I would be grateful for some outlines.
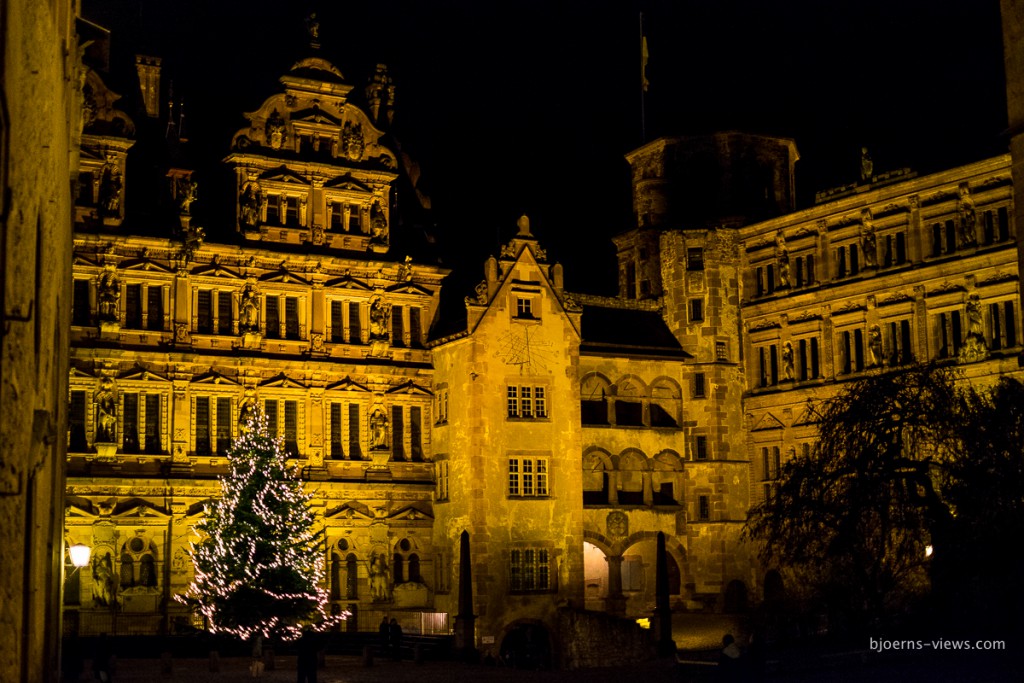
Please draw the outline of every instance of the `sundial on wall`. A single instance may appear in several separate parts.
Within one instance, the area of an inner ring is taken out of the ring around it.
[[[554,360],[550,342],[537,339],[536,327],[531,325],[513,325],[511,329],[500,338],[498,354],[508,366],[518,366],[521,375],[545,373]]]

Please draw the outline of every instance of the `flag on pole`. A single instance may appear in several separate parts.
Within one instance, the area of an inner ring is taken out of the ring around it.
[[[649,56],[647,40],[646,36],[643,34],[642,23],[642,14],[641,16],[641,79],[642,89],[644,92],[648,91],[650,83],[646,75],[646,70]]]

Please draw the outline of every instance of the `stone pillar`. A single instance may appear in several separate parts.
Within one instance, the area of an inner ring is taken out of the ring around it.
[[[622,572],[621,567],[623,559],[622,555],[606,556],[608,567],[608,588],[606,600],[606,610],[610,614],[623,616],[625,613],[626,600],[622,592]]]
[[[473,612],[472,577],[469,536],[468,531],[463,531],[460,537],[460,563],[458,595],[458,613],[455,618],[454,628],[456,649],[465,660],[475,659],[477,654],[475,647],[475,616]]]

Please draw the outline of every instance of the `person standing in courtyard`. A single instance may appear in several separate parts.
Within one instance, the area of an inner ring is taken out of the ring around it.
[[[401,661],[401,651],[403,634],[402,629],[395,618],[391,618],[389,628],[389,647],[392,658],[396,661]]]
[[[297,675],[297,679],[298,683],[317,683],[317,668],[318,642],[313,632],[305,631],[298,642]]]

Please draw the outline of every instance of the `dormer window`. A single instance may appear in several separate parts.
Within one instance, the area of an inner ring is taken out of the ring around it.
[[[520,296],[516,298],[516,317],[523,319],[536,319],[533,309],[533,302],[532,298]]]

